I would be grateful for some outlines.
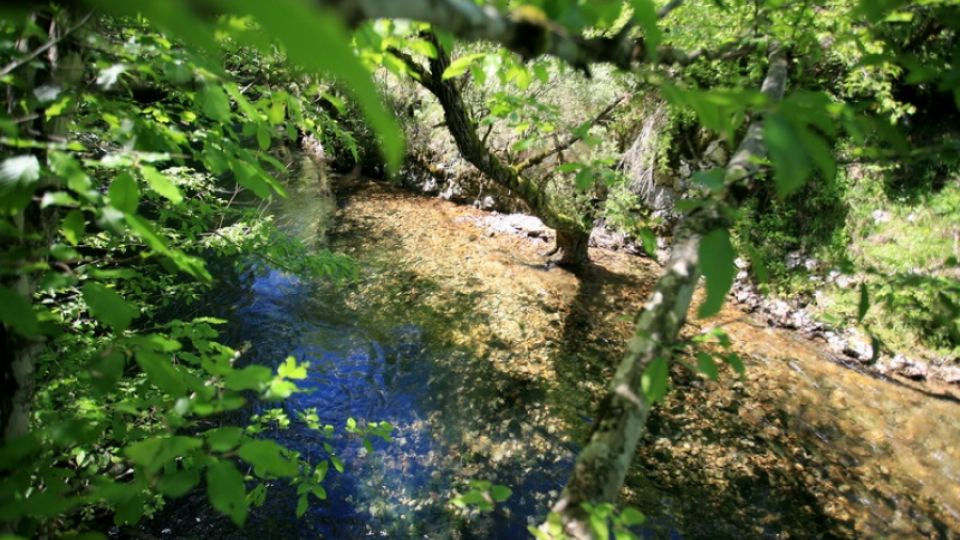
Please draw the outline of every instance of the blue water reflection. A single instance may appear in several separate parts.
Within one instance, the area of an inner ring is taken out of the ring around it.
[[[274,366],[289,355],[310,364],[307,379],[297,383],[303,390],[282,403],[256,402],[242,413],[246,416],[281,406],[292,422],[288,429],[268,430],[268,435],[315,464],[328,456],[323,444],[328,442],[347,467],[342,475],[331,469],[325,484],[327,501],[311,500],[311,507],[302,519],[295,519],[296,493],[281,481],[269,486],[266,504],[252,510],[246,526],[242,531],[208,508],[201,493],[174,502],[150,528],[168,537],[241,538],[365,538],[373,535],[392,538],[525,538],[527,524],[544,515],[551,495],[561,488],[572,464],[573,452],[560,446],[557,454],[524,457],[523,463],[478,464],[464,453],[465,434],[481,432],[495,441],[523,436],[514,424],[502,430],[484,430],[497,418],[485,418],[477,411],[491,401],[484,384],[492,383],[489,377],[449,368],[483,364],[465,353],[435,345],[421,327],[402,322],[392,324],[374,323],[336,299],[344,293],[333,285],[308,282],[274,268],[253,264],[231,279],[228,271],[210,306],[228,320],[221,337],[233,347],[249,346],[243,362]],[[507,485],[516,493],[493,513],[464,520],[450,511],[447,501],[466,479],[479,477]],[[392,443],[372,438],[374,452],[367,452],[359,436],[344,433],[343,426],[351,416],[360,422],[389,421],[394,427]],[[336,426],[336,435],[330,438],[297,420],[299,413],[315,409],[321,423]],[[501,412],[504,419],[515,415],[512,409]],[[469,399],[484,401],[475,409]]]

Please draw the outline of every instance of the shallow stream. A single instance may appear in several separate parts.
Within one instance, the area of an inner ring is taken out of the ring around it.
[[[309,160],[303,159],[287,198],[273,207],[282,229],[314,246],[349,254],[361,265],[360,281],[347,285],[305,280],[257,262],[219,267],[220,285],[205,303],[228,321],[222,338],[235,347],[249,344],[246,361],[274,365],[289,355],[311,363],[304,390],[283,404],[292,425],[269,434],[310,459],[321,459],[328,441],[345,463],[345,473],[328,475],[326,502],[313,504],[302,520],[294,518],[295,495],[281,484],[269,487],[266,505],[253,511],[246,528],[239,530],[207,507],[202,492],[173,502],[145,528],[153,535],[171,538],[525,538],[527,525],[539,521],[567,478],[579,442],[586,436],[597,400],[630,331],[630,315],[639,307],[657,272],[655,263],[620,253],[592,250],[593,264],[578,275],[540,266],[544,241],[489,229],[489,214],[362,181],[339,179],[335,196]],[[884,537],[959,537],[960,528],[960,406],[955,394],[883,381],[836,364],[814,344],[755,323],[730,306],[716,320],[691,324],[690,332],[721,323],[749,365],[743,381],[727,370],[715,384],[675,367],[673,394],[652,417],[623,496],[651,517],[643,532],[650,537],[733,538]],[[514,495],[490,514],[454,510],[448,500],[472,478],[510,486]],[[373,453],[341,429],[350,416],[361,423],[387,420],[394,426],[393,443],[375,441]],[[311,407],[340,434],[328,440],[295,419]],[[252,412],[261,412],[275,405],[258,404]]]

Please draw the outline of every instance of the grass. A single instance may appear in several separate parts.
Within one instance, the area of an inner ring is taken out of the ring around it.
[[[960,256],[960,175],[955,175],[939,189],[899,196],[890,194],[885,187],[882,170],[862,168],[850,177],[846,197],[849,208],[846,227],[848,270],[856,282],[866,283],[871,294],[872,305],[863,322],[890,350],[913,357],[957,362],[960,357],[960,322],[956,307],[960,302],[960,269],[955,262]],[[819,288],[812,310],[824,320],[838,325],[856,323],[860,294],[858,286],[841,287],[835,284],[828,284]]]

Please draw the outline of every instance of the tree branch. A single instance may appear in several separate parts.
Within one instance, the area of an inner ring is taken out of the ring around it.
[[[638,316],[633,336],[606,393],[595,428],[588,442],[579,455],[568,483],[552,510],[560,516],[566,534],[576,539],[592,539],[588,513],[582,504],[612,503],[617,499],[640,438],[644,434],[646,421],[652,406],[642,394],[642,378],[649,365],[659,358],[668,358],[684,323],[700,273],[699,248],[701,238],[714,229],[728,226],[727,221],[713,204],[693,209],[677,226],[671,258],[657,282],[650,300]],[[752,132],[762,132],[762,119],[757,118],[748,128],[748,136],[741,143],[727,166],[727,179],[745,172],[749,173],[766,151],[761,141],[749,137]],[[762,88],[772,99],[781,99],[786,85],[786,54],[781,48],[774,46],[770,52],[770,64]],[[549,534],[549,524],[544,524],[540,529]]]
[[[603,121],[605,117],[611,113],[617,106],[628,98],[628,95],[622,95],[609,105],[602,110],[591,120],[580,126],[569,138],[552,149],[543,152],[537,155],[531,157],[522,162],[517,168],[521,172],[539,164],[549,157],[567,149],[578,141],[582,140],[589,128]]]
[[[85,24],[92,16],[92,12],[89,12],[76,24],[66,29],[65,31],[41,45],[23,57],[19,59],[12,61],[2,68],[0,68],[0,77],[7,75],[21,66],[31,61],[60,42],[67,36]]]
[[[406,19],[429,23],[435,28],[447,31],[466,41],[487,41],[500,44],[527,59],[548,55],[561,59],[578,69],[586,69],[590,63],[609,63],[625,69],[648,61],[646,44],[642,37],[633,39],[630,35],[633,28],[630,24],[615,36],[587,38],[569,33],[563,28],[548,21],[531,20],[503,14],[489,5],[479,5],[469,0],[317,0],[319,4],[338,13],[349,24],[355,26],[365,21],[382,18],[393,19]],[[670,47],[660,47],[656,62],[666,64],[689,63],[702,57],[710,58],[714,56],[703,52],[688,54]],[[664,17],[682,4],[682,0],[673,0],[659,10],[658,17]]]

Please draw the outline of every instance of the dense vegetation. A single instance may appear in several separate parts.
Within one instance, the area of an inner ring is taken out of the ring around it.
[[[871,346],[868,361],[899,353],[947,364],[960,355],[960,146],[959,5],[948,0],[785,0],[397,2],[250,2],[132,3],[105,1],[2,7],[0,77],[4,85],[0,173],[0,347],[0,534],[45,538],[133,525],[171,499],[204,488],[212,505],[238,524],[270,494],[266,486],[284,478],[299,494],[298,514],[325,495],[324,478],[344,466],[328,444],[323,459],[310,461],[263,436],[258,426],[288,420],[280,413],[251,423],[235,413],[251,400],[282,400],[296,391],[308,368],[290,357],[276,371],[244,362],[243,353],[217,341],[219,320],[199,314],[176,318],[211,285],[210,262],[251,256],[308,279],[348,282],[357,272],[350,258],[279,235],[262,208],[284,194],[285,154],[303,143],[322,146],[338,171],[354,170],[488,207],[529,212],[557,231],[553,261],[575,269],[587,263],[590,232],[600,223],[656,257],[659,243],[673,248],[651,303],[638,307],[637,330],[569,484],[538,536],[604,536],[610,525],[620,535],[643,518],[634,509],[613,510],[649,409],[669,390],[669,363],[700,275],[705,275],[706,298],[696,312],[702,318],[717,313],[734,281],[738,256],[763,292],[799,300],[831,327],[859,326]],[[324,438],[350,433],[390,440],[389,423],[332,426],[301,418]],[[480,485],[456,501],[485,507],[510,495],[502,486]],[[716,379],[718,361],[743,369],[738,357],[703,351],[695,362],[704,376]]]

